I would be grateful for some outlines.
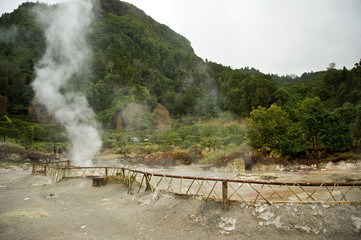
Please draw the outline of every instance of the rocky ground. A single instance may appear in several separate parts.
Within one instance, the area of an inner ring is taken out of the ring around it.
[[[127,195],[127,189],[121,184],[111,184],[100,187],[92,187],[92,180],[86,178],[65,180],[51,185],[46,177],[40,176],[32,176],[30,168],[19,166],[0,169],[0,239],[148,239],[259,239],[276,240],[288,238],[293,240],[302,239],[361,239],[361,206],[308,204],[301,205],[285,204],[275,204],[270,206],[261,204],[250,207],[243,205],[232,205],[229,210],[223,210],[220,203],[193,199],[183,199],[169,194],[158,192],[148,192],[135,195]]]

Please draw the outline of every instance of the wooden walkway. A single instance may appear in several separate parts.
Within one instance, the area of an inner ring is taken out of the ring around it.
[[[276,203],[320,203],[333,204],[337,203],[350,204],[361,204],[361,182],[286,182],[254,181],[186,176],[153,173],[121,167],[79,167],[71,166],[69,161],[64,162],[44,163],[33,163],[33,174],[43,174],[50,178],[53,183],[65,178],[92,177],[97,178],[102,177],[110,179],[116,177],[122,180],[128,188],[128,192],[138,193],[141,191],[155,191],[160,190],[182,195],[201,197],[206,201],[211,200],[222,202],[224,209],[228,209],[230,202],[242,202],[249,206],[262,202],[269,204]]]

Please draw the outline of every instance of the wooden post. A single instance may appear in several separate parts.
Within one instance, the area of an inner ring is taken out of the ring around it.
[[[67,167],[70,167],[70,160],[67,160]]]
[[[47,165],[44,165],[44,176],[48,175],[47,174]]]
[[[227,210],[229,206],[228,197],[228,185],[227,181],[222,181],[222,193],[223,205],[223,209],[226,210]]]
[[[108,176],[108,168],[106,166],[105,171],[105,175]]]
[[[151,190],[150,179],[148,174],[146,173],[144,173],[144,177],[146,181],[146,186],[145,191],[147,191]]]
[[[35,164],[33,162],[32,167],[32,174],[35,175]]]

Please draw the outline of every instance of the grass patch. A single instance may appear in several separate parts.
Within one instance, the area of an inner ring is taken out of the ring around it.
[[[334,155],[327,158],[327,160],[332,162],[335,163],[342,161],[350,160],[361,159],[361,154],[358,154],[350,152],[345,152],[343,153],[337,153]]]

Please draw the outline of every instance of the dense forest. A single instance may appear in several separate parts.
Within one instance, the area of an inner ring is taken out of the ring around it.
[[[198,119],[219,119],[228,118],[246,123],[249,143],[255,149],[259,149],[269,154],[294,156],[320,149],[333,152],[348,150],[361,145],[361,61],[351,69],[337,69],[334,63],[330,63],[328,68],[321,72],[304,73],[300,76],[283,76],[264,74],[256,69],[247,67],[236,69],[202,59],[195,54],[189,41],[166,26],[155,21],[141,10],[128,3],[115,0],[101,0],[87,37],[92,56],[71,83],[71,87],[86,94],[89,104],[94,110],[104,129],[127,129],[143,130],[155,128],[155,121],[177,122],[177,139],[185,140],[187,136],[182,136],[188,126],[189,137],[195,132],[194,125]],[[23,127],[16,116],[41,114],[42,108],[32,102],[34,94],[30,84],[35,78],[34,66],[44,53],[46,46],[42,25],[37,22],[34,8],[55,8],[46,4],[26,2],[12,13],[3,14],[0,19],[0,115],[7,115],[1,119],[0,135],[11,137],[17,134],[29,135],[33,138],[42,131],[39,127]],[[139,115],[140,121],[129,120],[124,112],[138,108],[145,114]],[[238,130],[227,127],[228,135],[234,138]]]

